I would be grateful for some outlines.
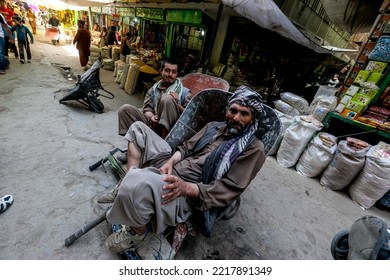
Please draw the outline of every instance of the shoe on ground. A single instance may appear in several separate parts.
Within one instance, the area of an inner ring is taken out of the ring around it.
[[[116,157],[116,159],[122,163],[122,164],[126,164],[127,162],[127,152],[122,154],[121,154]]]
[[[84,66],[86,67],[83,67],[84,71],[86,71],[90,68],[88,66]]]
[[[145,241],[150,239],[153,235],[148,225],[145,232],[143,235],[137,235],[131,228],[127,226],[123,226],[121,231],[112,233],[106,240],[105,245],[112,251],[116,253],[121,253],[131,248],[136,246]]]
[[[27,60],[27,63],[31,63],[31,60]]]
[[[97,200],[98,203],[113,203],[118,193],[120,183],[122,182],[120,180],[117,185],[116,185],[112,191],[104,195]]]
[[[5,70],[1,69],[0,70],[0,75],[4,75],[6,73]]]
[[[24,61],[26,60],[22,59],[21,58],[20,63],[24,64],[26,62]]]
[[[13,201],[14,200],[12,195],[6,195],[0,198],[0,213],[3,213],[5,211],[12,205]]]

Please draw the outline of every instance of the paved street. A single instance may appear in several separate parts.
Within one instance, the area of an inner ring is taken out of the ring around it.
[[[126,148],[126,142],[117,133],[117,110],[124,102],[140,106],[144,97],[140,94],[129,96],[114,81],[113,72],[101,69],[100,76],[103,87],[116,95],[112,100],[100,97],[105,106],[105,112],[101,114],[94,113],[75,103],[68,105],[58,103],[64,94],[75,83],[66,79],[51,63],[59,63],[72,67],[76,75],[83,74],[75,47],[62,41],[59,46],[52,46],[42,35],[44,29],[39,29],[36,42],[32,47],[32,63],[23,65],[10,54],[11,65],[5,76],[0,76],[0,195],[14,194],[14,204],[0,216],[0,235],[2,239],[0,246],[0,259],[31,260],[115,260],[121,258],[104,247],[104,242],[111,229],[105,221],[68,247],[64,246],[64,240],[86,223],[103,214],[107,206],[98,204],[97,199],[115,185],[118,179],[110,167],[89,171],[88,166],[105,156],[115,147]],[[375,208],[364,210],[351,200],[347,193],[332,191],[321,186],[318,178],[305,178],[292,169],[281,167],[274,157],[269,157],[261,170],[243,195],[239,211],[232,219],[217,223],[213,237],[209,238],[189,236],[175,259],[212,259],[291,260],[331,260],[330,242],[336,232],[350,227],[353,222],[362,216],[368,214],[383,217],[390,226],[390,213],[380,211]]]

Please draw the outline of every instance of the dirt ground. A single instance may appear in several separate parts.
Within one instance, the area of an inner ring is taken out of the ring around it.
[[[66,91],[73,86],[74,81],[69,81],[50,63],[58,63],[71,66],[76,74],[83,74],[75,47],[62,42],[54,47],[42,36],[43,30],[39,28],[36,42],[32,47],[32,63],[23,65],[10,53],[11,65],[5,76],[0,76],[0,195],[12,194],[15,200],[10,209],[0,215],[0,259],[7,260],[117,260],[121,257],[109,251],[103,243],[110,232],[110,227],[105,221],[68,247],[64,246],[64,240],[88,222],[105,212],[107,205],[99,205],[96,199],[116,184],[118,177],[107,165],[106,171],[100,167],[91,173],[88,167],[105,156],[115,147],[126,148],[126,142],[117,133],[117,110],[124,102],[142,106],[142,94],[128,95],[114,81],[113,72],[101,69],[100,78],[104,88],[116,95],[114,99],[100,98],[105,106],[105,113],[99,114],[89,111],[74,103],[67,105],[58,103]],[[365,215],[382,216],[390,225],[390,213],[373,208],[364,210],[351,200],[346,192],[337,192],[321,187],[318,178],[307,178],[300,175],[293,169],[284,168],[271,156],[243,195],[239,211],[232,219],[217,223],[213,237],[209,238],[189,236],[175,259],[278,260],[331,260],[330,243],[334,235],[342,229],[348,229],[355,220]]]

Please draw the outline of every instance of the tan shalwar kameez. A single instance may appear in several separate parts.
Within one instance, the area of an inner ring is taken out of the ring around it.
[[[143,113],[148,112],[152,112],[153,114],[158,116],[159,121],[158,125],[163,125],[169,132],[181,114],[178,104],[173,97],[166,93],[166,89],[159,86],[155,88],[159,96],[157,103],[157,112],[153,105],[153,87],[149,89],[145,96],[142,110],[141,110],[133,105],[125,104],[121,106],[118,112],[118,135],[125,135],[131,125],[136,121],[141,121],[146,124],[150,123]],[[186,107],[191,98],[191,94],[189,92],[186,96],[184,101],[181,105],[182,107]]]
[[[246,150],[241,153],[223,177],[208,184],[201,183],[203,165],[208,155],[225,140],[225,124],[218,128],[212,141],[203,149],[195,155],[190,155],[191,151],[207,130],[208,125],[177,149],[182,155],[182,160],[173,167],[173,174],[187,181],[195,183],[199,186],[199,196],[195,199],[198,210],[204,210],[214,207],[224,207],[233,202],[247,187],[260,169],[265,160],[263,143],[257,139],[249,144]],[[178,223],[186,221],[191,215],[191,210],[186,197],[180,197],[167,204],[162,204],[161,196],[163,192],[162,188],[166,183],[162,181],[163,175],[159,173],[158,169],[153,167],[147,167],[142,169],[134,168],[127,173],[120,186],[118,194],[107,216],[108,221],[113,224],[122,224],[137,227],[145,225],[152,220],[155,232],[160,233],[168,226],[174,226]],[[125,138],[140,148],[142,164],[147,162],[158,154],[165,153],[169,159],[170,146],[144,123],[136,122],[129,129]],[[150,165],[159,167],[164,162],[152,160]]]

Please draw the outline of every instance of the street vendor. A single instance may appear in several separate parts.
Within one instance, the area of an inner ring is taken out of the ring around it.
[[[258,128],[258,123],[263,114],[261,95],[247,87],[241,86],[231,96],[228,101],[226,113],[226,122],[211,122],[174,151],[165,140],[160,137],[145,124],[141,122],[136,122],[129,128],[125,137],[128,141],[128,171],[116,190],[112,207],[107,214],[107,220],[113,224],[123,225],[122,230],[111,234],[106,241],[106,246],[114,252],[120,253],[153,236],[152,231],[157,234],[162,232],[168,227],[184,222],[191,217],[192,222],[196,211],[202,218],[206,210],[212,211],[226,207],[239,197],[256,175],[265,161],[264,144],[254,135]],[[209,232],[212,228],[214,220],[204,226]],[[201,218],[197,222],[201,224],[205,221]]]
[[[174,60],[168,59],[163,61],[162,61],[160,69],[162,79],[156,82],[146,93],[142,110],[141,110],[133,105],[127,104],[122,105],[118,112],[118,135],[125,135],[131,124],[137,121],[141,121],[147,124],[152,128],[164,139],[175,123],[191,98],[190,90],[182,85],[181,81],[177,78],[178,74],[178,65]]]

